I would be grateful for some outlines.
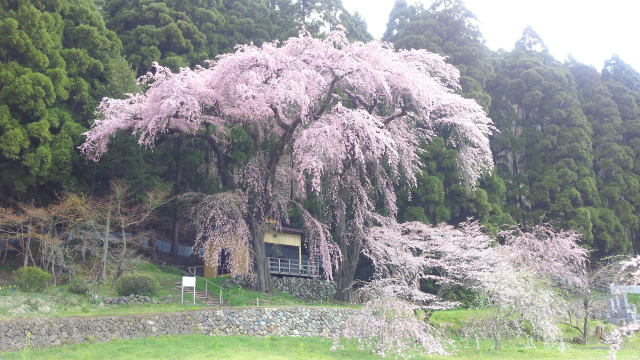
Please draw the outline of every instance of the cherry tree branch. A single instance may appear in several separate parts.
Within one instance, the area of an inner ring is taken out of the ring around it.
[[[370,115],[377,104],[377,99],[374,98],[374,100],[372,104],[368,104],[361,96],[354,93],[348,92],[350,91],[345,91],[345,92],[350,98],[354,99],[356,103],[357,103],[364,108]]]
[[[274,117],[277,123],[285,132],[290,130],[291,126],[291,124],[289,124],[282,120],[280,113],[277,107],[278,106],[276,106],[272,104],[270,107],[274,113]]]
[[[353,72],[353,71],[348,72],[343,75],[339,76],[335,75],[335,71],[331,68],[331,72],[334,76],[334,77],[330,84],[326,94],[321,104],[319,111],[312,116],[315,120],[319,119],[322,115],[329,107],[331,103],[333,93],[338,82]]]
[[[396,119],[400,118],[406,115],[408,111],[408,106],[402,106],[401,111],[384,119],[383,122],[385,125],[389,125],[390,123]]]

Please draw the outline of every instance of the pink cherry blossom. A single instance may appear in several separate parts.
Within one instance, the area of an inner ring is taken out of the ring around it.
[[[570,231],[558,231],[546,226],[534,226],[527,230],[515,228],[501,232],[498,237],[505,242],[501,245],[484,231],[478,222],[465,222],[457,227],[443,224],[431,226],[416,222],[397,224],[390,222],[372,229],[365,245],[364,253],[373,263],[375,277],[360,288],[358,298],[364,302],[365,309],[373,308],[368,319],[356,316],[349,331],[366,333],[370,338],[359,341],[378,353],[415,350],[407,344],[428,344],[435,353],[446,352],[446,346],[431,327],[415,320],[419,311],[428,312],[456,307],[457,303],[443,300],[442,295],[454,286],[474,290],[490,304],[490,317],[470,321],[468,328],[472,330],[474,337],[493,337],[499,348],[499,339],[510,334],[524,334],[524,327],[535,336],[547,342],[561,341],[562,335],[557,319],[567,310],[568,300],[558,289],[558,283],[581,286],[586,262],[586,251],[577,245],[579,235]],[[425,279],[440,287],[436,293],[424,293],[420,287]],[[412,330],[406,329],[395,323],[396,313],[399,308],[406,309],[404,325]],[[376,324],[375,331],[378,335],[371,333],[371,324]],[[414,343],[408,340],[413,336]],[[430,341],[423,340],[426,335]]]
[[[196,69],[183,68],[177,73],[156,64],[153,71],[139,79],[146,90],[123,99],[103,99],[98,109],[98,116],[80,149],[87,158],[96,161],[107,151],[110,138],[119,133],[131,133],[138,136],[140,146],[153,147],[160,137],[169,134],[198,137],[208,142],[215,156],[218,173],[225,188],[233,193],[219,196],[233,199],[233,205],[245,204],[247,209],[230,212],[213,203],[215,198],[203,204],[197,222],[198,244],[212,258],[216,249],[230,245],[232,235],[227,228],[237,228],[236,238],[249,236],[259,280],[265,276],[263,253],[258,235],[267,218],[286,221],[288,207],[297,206],[310,196],[321,196],[327,204],[328,214],[304,215],[311,256],[322,260],[326,278],[331,277],[342,256],[336,243],[362,244],[379,203],[391,217],[397,212],[395,190],[399,183],[415,185],[418,145],[443,128],[453,134],[451,143],[460,151],[461,179],[470,185],[493,166],[488,137],[495,129],[479,104],[457,95],[459,72],[440,56],[423,50],[395,51],[390,44],[379,42],[348,42],[343,30],[336,30],[319,40],[304,33],[282,42],[238,46],[235,52],[223,55]],[[253,140],[257,151],[240,169],[230,168],[224,159],[231,149],[230,129],[242,128]],[[285,171],[293,182],[279,181]]]

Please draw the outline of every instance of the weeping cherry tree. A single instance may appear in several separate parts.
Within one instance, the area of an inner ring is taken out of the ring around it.
[[[362,243],[375,211],[383,211],[392,218],[396,214],[395,189],[400,184],[415,185],[418,144],[444,128],[451,134],[451,145],[459,149],[463,180],[472,185],[483,172],[491,169],[492,161],[488,137],[493,131],[493,125],[479,105],[457,94],[459,72],[441,57],[423,50],[395,51],[390,44],[378,42],[349,42],[342,29],[330,32],[324,39],[315,39],[304,32],[282,43],[274,42],[260,46],[244,45],[196,69],[182,68],[178,74],[156,64],[154,72],[142,77],[147,91],[121,99],[104,99],[98,109],[99,115],[80,149],[87,158],[96,161],[107,151],[110,138],[120,132],[134,133],[141,146],[153,147],[161,136],[195,137],[207,142],[214,156],[217,175],[225,190],[203,201],[195,223],[197,232],[196,246],[204,250],[207,264],[217,265],[219,249],[227,248],[250,251],[259,291],[268,291],[270,287],[263,237],[264,226],[269,221],[286,222],[290,209],[297,208],[302,214],[306,242],[311,258],[320,261],[326,278],[337,278],[340,287],[352,280]],[[240,130],[249,135],[255,149],[241,166],[231,166],[229,159],[234,147],[231,134]],[[306,211],[303,204],[310,196],[320,197],[327,204],[319,214]],[[232,250],[230,260],[232,269],[243,257]]]

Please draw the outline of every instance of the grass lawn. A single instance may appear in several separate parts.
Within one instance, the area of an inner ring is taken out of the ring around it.
[[[120,340],[106,343],[69,345],[60,347],[9,353],[0,353],[0,360],[23,359],[146,359],[206,359],[245,360],[262,359],[266,360],[335,359],[352,359],[356,360],[381,359],[380,357],[358,350],[354,345],[348,345],[334,352],[331,351],[332,341],[328,339],[314,338],[268,337],[261,338],[241,336],[213,337],[202,335],[191,335],[187,336],[171,336],[130,340]],[[608,348],[604,345],[583,346],[571,345],[562,352],[556,347],[545,347],[540,344],[531,344],[522,340],[512,340],[504,343],[503,351],[492,351],[492,342],[480,342],[480,350],[476,350],[475,342],[459,342],[457,354],[446,357],[417,357],[421,359],[448,359],[452,360],[495,359],[557,359],[606,360],[608,355]],[[626,342],[618,355],[618,359],[637,359],[640,354],[640,338],[635,338]]]
[[[493,342],[489,340],[481,341],[478,349],[475,341],[469,340],[461,340],[457,342],[458,351],[454,356],[442,357],[435,357],[432,359],[469,360],[480,360],[499,359],[508,360],[523,359],[532,360],[543,359],[574,360],[607,360],[609,355],[609,347],[605,344],[599,343],[595,343],[584,346],[582,345],[566,344],[566,348],[561,350],[558,346],[547,347],[540,343],[534,343],[521,339],[516,339],[504,342],[500,351],[495,351]],[[640,336],[636,335],[634,338],[626,340],[622,347],[622,350],[617,353],[617,360],[637,360],[640,353]]]
[[[91,300],[91,295],[76,295],[67,291],[67,286],[49,287],[44,293],[26,293],[15,290],[0,290],[0,319],[18,318],[113,315],[143,314],[193,310],[208,307],[198,301],[192,306],[190,296],[185,293],[185,305],[180,304],[180,292],[174,283],[181,280],[182,274],[180,270],[170,266],[158,265],[145,261],[141,261],[134,271],[152,276],[160,282],[160,289],[157,295],[153,297],[160,304],[139,304],[107,305]],[[254,306],[259,302],[260,306],[346,306],[348,305],[327,301],[305,302],[290,295],[279,291],[269,294],[261,293],[235,285],[225,286],[226,277],[210,278],[207,288],[213,296],[219,296],[221,290],[224,304],[231,307]],[[105,297],[117,297],[112,281],[108,281],[91,289],[95,294]],[[199,278],[196,286],[201,290],[205,290],[205,283]]]

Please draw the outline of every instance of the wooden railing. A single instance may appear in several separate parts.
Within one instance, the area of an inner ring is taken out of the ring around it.
[[[271,274],[290,275],[308,277],[319,277],[319,267],[318,263],[303,260],[301,261],[296,259],[268,257],[269,270]]]
[[[219,305],[223,305],[222,288],[218,285],[210,281],[203,276],[198,275],[198,268],[202,268],[204,272],[204,266],[192,266],[188,267],[188,271],[189,275],[196,277],[196,289],[197,287],[197,281],[199,280],[205,284],[204,295],[205,297],[209,297],[210,292],[214,290],[219,290]]]

